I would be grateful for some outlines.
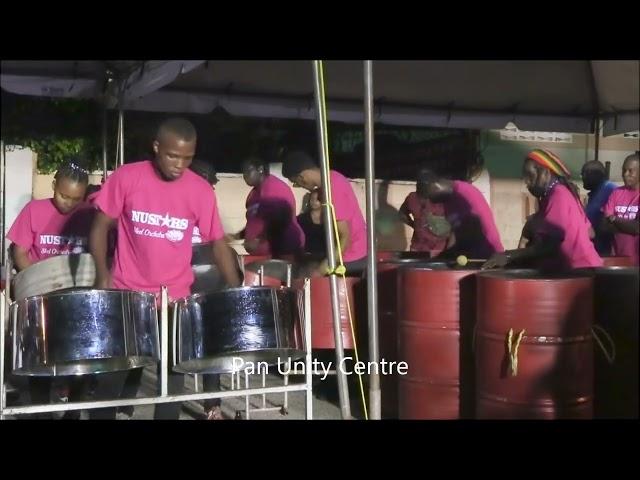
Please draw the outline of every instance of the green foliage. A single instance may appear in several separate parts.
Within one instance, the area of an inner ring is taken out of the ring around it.
[[[100,112],[98,106],[91,101],[70,99],[45,99],[2,93],[2,123],[1,136],[6,145],[26,146],[37,154],[38,161],[37,168],[42,173],[53,173],[61,164],[73,157],[80,159],[87,170],[96,170],[100,168],[101,160],[101,145],[99,117]]]

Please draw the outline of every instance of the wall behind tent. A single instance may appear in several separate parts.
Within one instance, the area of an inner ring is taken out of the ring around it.
[[[6,167],[5,172],[6,176],[5,209],[3,213],[5,235],[22,209],[32,198],[32,189],[34,181],[36,162],[36,157],[30,149],[14,146],[6,146]],[[4,253],[1,260],[4,262]]]
[[[571,171],[573,180],[579,180],[582,166],[585,162],[595,158],[595,135],[573,134],[562,134],[568,141],[563,143],[555,142],[505,140],[503,131],[497,130],[483,132],[481,136],[481,150],[486,166],[494,178],[521,178],[521,168],[524,157],[531,150],[537,148],[546,148],[557,154]],[[640,142],[638,138],[626,138],[622,135],[607,137],[600,137],[599,160],[605,164],[606,160],[611,162],[611,180],[615,182],[622,181],[621,170],[624,158],[640,148]]]

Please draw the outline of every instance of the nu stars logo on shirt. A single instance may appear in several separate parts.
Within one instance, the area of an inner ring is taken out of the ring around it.
[[[134,222],[152,226],[165,227],[175,230],[187,230],[190,221],[187,219],[176,217],[172,217],[168,212],[163,216],[159,214],[146,212],[142,211],[132,210],[131,220]]]

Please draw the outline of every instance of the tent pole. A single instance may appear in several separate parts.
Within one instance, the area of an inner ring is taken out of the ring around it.
[[[338,383],[339,400],[342,419],[351,419],[351,413],[347,379],[343,368],[344,364],[344,352],[342,338],[341,318],[338,297],[338,289],[337,278],[335,274],[329,275],[334,331],[336,363],[336,372]],[[317,130],[319,147],[319,155],[321,166],[322,188],[324,192],[330,192],[328,160],[327,155],[328,148],[325,131],[326,125],[326,113],[323,107],[324,93],[322,86],[320,61],[313,61],[314,91]],[[329,207],[325,205],[323,211],[327,249],[327,260],[330,271],[335,271],[336,265],[335,241],[331,213]]]
[[[365,96],[364,100],[365,122],[365,171],[366,205],[367,236],[368,246],[367,271],[367,287],[369,339],[370,362],[379,362],[378,311],[377,270],[375,211],[375,177],[374,144],[373,97],[373,86],[372,61],[364,61],[364,88]],[[370,418],[376,420],[381,419],[381,403],[380,376],[377,369],[373,369],[370,375],[369,395],[370,409]]]

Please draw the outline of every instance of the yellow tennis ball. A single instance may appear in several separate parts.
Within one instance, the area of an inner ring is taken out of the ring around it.
[[[457,257],[456,261],[459,266],[466,266],[468,262],[468,258],[464,255],[461,255]]]

